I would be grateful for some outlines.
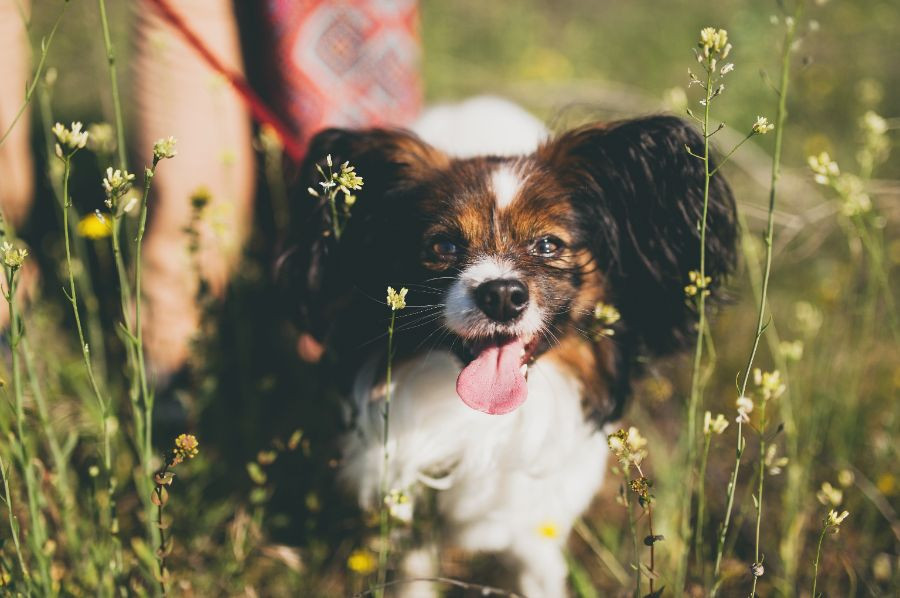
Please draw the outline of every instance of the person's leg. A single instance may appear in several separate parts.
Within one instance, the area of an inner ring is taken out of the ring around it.
[[[29,4],[28,0],[0,0],[0,89],[0,136],[6,133],[23,103],[25,85],[31,80],[29,48],[21,10],[28,10]],[[0,209],[14,227],[19,227],[25,220],[31,205],[33,193],[33,164],[29,136],[30,111],[26,110],[0,147]]]
[[[198,285],[189,254],[189,238],[185,231],[191,217],[191,196],[199,191],[208,192],[211,201],[205,210],[199,255],[203,273],[217,296],[222,293],[252,223],[252,201],[255,188],[251,122],[246,107],[227,82],[213,71],[174,29],[163,20],[149,0],[140,0],[136,6],[136,55],[133,67],[135,113],[138,117],[138,149],[145,162],[156,138],[176,136],[178,156],[161,164],[155,177],[152,219],[145,246],[145,291],[147,314],[144,332],[149,358],[156,372],[166,375],[186,363],[190,339],[199,325],[196,295]],[[242,71],[238,34],[230,0],[183,0],[169,2],[212,53],[232,70]]]

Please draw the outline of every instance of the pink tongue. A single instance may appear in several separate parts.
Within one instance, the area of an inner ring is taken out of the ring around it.
[[[526,380],[521,371],[521,355],[525,345],[517,339],[498,345],[488,345],[461,372],[457,380],[456,391],[464,403],[471,408],[489,414],[496,415],[508,413],[519,407],[527,398]]]

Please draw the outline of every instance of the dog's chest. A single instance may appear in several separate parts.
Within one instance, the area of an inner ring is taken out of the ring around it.
[[[551,362],[538,360],[529,370],[527,402],[511,414],[495,416],[477,412],[465,406],[455,393],[455,383],[461,365],[450,353],[434,352],[395,366],[388,440],[388,487],[415,494],[422,486],[436,488],[442,516],[453,522],[464,536],[467,523],[479,527],[494,525],[495,530],[480,529],[478,548],[498,548],[509,540],[510,530],[540,525],[544,521],[565,527],[585,509],[602,481],[607,452],[605,437],[582,413],[580,383]],[[376,506],[383,464],[382,428],[385,387],[371,382],[381,376],[362,372],[353,399],[357,412],[354,431],[345,437],[342,481],[356,492],[362,506]]]

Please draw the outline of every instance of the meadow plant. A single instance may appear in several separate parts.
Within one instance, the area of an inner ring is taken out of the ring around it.
[[[699,77],[689,68],[689,88],[697,84],[704,94],[699,103],[703,109],[702,116],[698,116],[689,108],[686,113],[700,125],[704,141],[702,155],[698,154],[690,147],[684,147],[688,154],[704,162],[704,197],[702,214],[697,226],[700,234],[699,269],[691,271],[684,290],[688,301],[693,305],[698,315],[697,336],[693,358],[690,395],[687,408],[686,467],[688,478],[688,490],[683,496],[681,510],[681,536],[685,546],[691,546],[691,507],[696,479],[697,461],[697,417],[705,386],[714,367],[713,359],[702,373],[704,348],[707,344],[713,354],[711,339],[708,331],[706,298],[710,295],[712,285],[720,283],[706,274],[706,241],[710,180],[742,144],[754,136],[766,134],[774,127],[765,117],[759,116],[741,141],[722,157],[716,167],[712,166],[711,138],[726,126],[722,123],[712,130],[711,106],[725,91],[724,78],[735,69],[734,63],[726,62],[733,48],[726,30],[707,27],[701,30],[698,44],[694,51],[697,61],[703,69],[703,74]],[[684,549],[676,578],[676,588],[683,588],[687,573],[689,550]]]
[[[382,410],[383,431],[382,444],[383,458],[380,488],[380,531],[378,561],[378,572],[375,593],[379,597],[383,595],[386,578],[390,546],[390,521],[392,510],[396,510],[400,503],[398,498],[391,499],[392,491],[397,497],[403,496],[399,490],[390,490],[388,485],[390,453],[389,448],[389,431],[391,398],[393,393],[392,380],[393,342],[396,312],[405,309],[408,289],[404,287],[398,291],[388,285],[386,299],[387,305],[390,309],[390,322],[387,329],[386,386],[384,404]],[[409,503],[409,498],[405,497],[405,503]],[[410,511],[408,517],[411,521],[412,515]],[[332,162],[329,155],[328,163]],[[359,179],[360,186],[363,179]],[[347,166],[346,162],[342,170]]]
[[[319,164],[315,165],[322,179],[319,183],[330,210],[332,227],[331,231],[335,239],[339,241],[345,225],[350,216],[351,210],[356,201],[356,196],[351,192],[362,189],[363,179],[355,172],[355,168],[347,162],[342,163],[335,172],[332,156],[328,154],[325,160],[327,171]],[[310,186],[307,191],[313,197],[320,197],[320,192]],[[340,192],[341,198],[337,197]]]

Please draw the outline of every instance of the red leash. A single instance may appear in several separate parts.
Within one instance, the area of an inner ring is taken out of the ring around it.
[[[211,68],[226,78],[238,94],[248,106],[254,119],[261,123],[271,126],[280,140],[288,157],[295,163],[300,163],[305,153],[305,149],[297,141],[295,135],[283,120],[269,108],[259,95],[253,90],[242,75],[227,68],[206,46],[188,26],[178,13],[173,10],[166,0],[151,0],[165,20],[175,28],[184,38],[200,55]]]

